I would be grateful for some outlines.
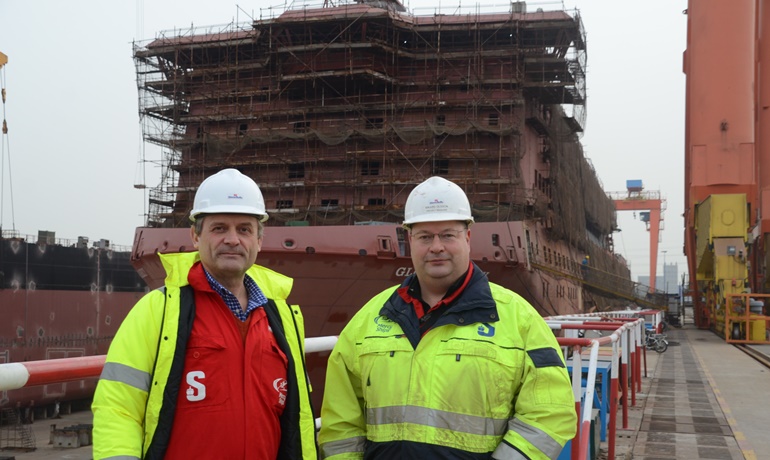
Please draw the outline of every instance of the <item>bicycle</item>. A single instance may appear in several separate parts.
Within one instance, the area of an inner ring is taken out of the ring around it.
[[[666,351],[668,347],[668,342],[666,336],[663,334],[657,334],[647,331],[646,336],[645,347],[648,349],[654,349],[657,353],[662,353]]]

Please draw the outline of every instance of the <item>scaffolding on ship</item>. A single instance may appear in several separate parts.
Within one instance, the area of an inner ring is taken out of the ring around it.
[[[580,272],[578,253],[591,254],[595,270],[610,273],[628,273],[625,262],[613,255],[612,233],[616,230],[615,210],[579,141],[585,122],[586,41],[581,18],[577,12],[528,10],[524,2],[513,2],[507,12],[489,11],[479,6],[446,13],[437,9],[431,15],[412,15],[394,0],[369,0],[297,7],[283,11],[261,9],[260,18],[248,23],[161,33],[151,41],[135,44],[139,106],[145,141],[162,147],[161,183],[149,191],[148,227],[185,227],[196,188],[203,178],[224,167],[234,167],[255,178],[265,195],[271,225],[350,225],[403,221],[403,205],[412,187],[430,175],[442,175],[466,189],[477,221],[536,221],[542,223],[552,241],[561,241],[578,252],[571,254],[536,243],[531,252],[561,270]]]

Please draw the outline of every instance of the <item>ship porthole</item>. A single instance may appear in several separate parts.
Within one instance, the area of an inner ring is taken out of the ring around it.
[[[93,329],[92,327],[88,327],[87,330],[87,336],[92,337],[93,335]]]
[[[294,240],[290,238],[286,238],[282,243],[283,248],[288,249],[294,249],[296,248],[296,244]]]
[[[49,319],[50,321],[54,321],[55,319],[55,311],[54,313],[53,311],[49,313]]]
[[[108,293],[108,294],[113,292],[113,286],[111,284],[107,284],[105,288],[106,293]]]
[[[24,335],[24,328],[21,326],[17,326],[16,330],[17,338],[22,338]]]
[[[28,288],[27,286],[28,291],[34,291],[36,288],[36,284],[34,281],[30,281],[28,284]]]
[[[502,252],[500,251],[496,251],[495,250],[494,255],[495,260],[501,260],[502,258]]]
[[[107,315],[105,318],[105,323],[106,325],[110,325],[111,323],[111,315]]]
[[[44,336],[45,332],[43,328],[41,327],[40,329],[39,327],[37,333],[38,337],[42,338]]]

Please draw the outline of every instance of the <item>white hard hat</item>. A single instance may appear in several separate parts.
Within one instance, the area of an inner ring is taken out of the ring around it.
[[[462,189],[454,183],[438,176],[434,176],[426,180],[414,188],[407,199],[405,207],[405,219],[402,225],[407,228],[413,224],[423,222],[452,221],[464,221],[469,225],[474,222],[471,212],[468,198]]]
[[[201,183],[195,195],[193,208],[190,214],[190,220],[194,221],[199,214],[229,213],[254,215],[262,222],[267,220],[268,216],[265,210],[265,204],[263,196],[257,184],[249,177],[234,169],[225,169],[208,177]]]

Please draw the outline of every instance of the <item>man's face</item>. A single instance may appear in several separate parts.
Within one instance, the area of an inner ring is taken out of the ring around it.
[[[438,222],[418,223],[413,225],[410,232],[411,250],[411,256],[415,271],[420,281],[449,287],[456,280],[468,269],[470,261],[470,231],[462,221],[442,221]]]
[[[203,267],[218,281],[224,284],[230,280],[239,280],[255,262],[263,240],[258,235],[259,225],[256,216],[240,214],[211,214],[204,217],[201,233],[197,235],[194,230],[191,230],[194,246],[198,249]]]

